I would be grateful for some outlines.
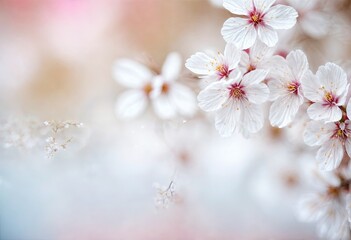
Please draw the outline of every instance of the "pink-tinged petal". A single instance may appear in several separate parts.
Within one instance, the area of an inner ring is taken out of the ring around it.
[[[316,156],[318,163],[320,169],[324,171],[330,171],[336,169],[340,164],[342,160],[344,152],[344,149],[342,143],[336,138],[334,138],[324,143],[318,151]]]
[[[280,97],[288,94],[288,90],[287,92],[285,85],[279,81],[273,79],[268,82],[268,85],[270,92],[269,100],[272,101],[273,101]]]
[[[297,11],[293,8],[289,6],[279,5],[274,6],[269,9],[264,17],[264,23],[270,26],[275,29],[289,29],[293,27],[296,23],[296,19],[298,15]]]
[[[176,107],[171,101],[171,100],[167,94],[162,94],[152,99],[152,105],[155,113],[159,118],[164,119],[169,119],[173,118],[177,116],[177,111]]]
[[[240,101],[241,114],[240,118],[240,122],[241,126],[249,132],[251,133],[255,133],[257,132],[263,127],[264,119],[263,111],[261,106],[251,103],[247,101],[243,100],[244,101]]]
[[[345,148],[347,153],[350,158],[351,156],[351,139],[349,138],[347,138],[345,142]]]
[[[231,99],[228,99],[223,105],[223,107],[219,109],[216,113],[215,122],[215,126],[221,136],[225,137],[229,137],[230,136],[235,132],[237,131],[238,123],[239,123],[240,115],[241,110],[237,102]]]
[[[247,19],[236,17],[238,18],[230,18],[224,22],[224,24],[221,30],[221,33],[223,37],[226,42],[234,44],[237,48],[241,49],[245,49],[249,48],[253,45],[256,40],[257,35],[255,27],[251,24],[249,22]]]
[[[229,75],[226,82],[228,84],[239,83],[241,80],[242,79],[242,75],[241,70],[237,69],[234,69]]]
[[[242,84],[243,86],[247,86],[253,84],[257,84],[263,81],[266,77],[268,73],[268,71],[266,70],[256,69],[258,70],[254,70],[244,75],[242,79]]]
[[[187,117],[191,117],[195,114],[197,110],[197,106],[196,97],[193,91],[189,88],[185,86],[180,84],[174,83],[171,88],[169,94],[171,101],[176,107],[177,108],[177,112],[182,115]]]
[[[229,71],[237,67],[240,61],[241,55],[241,51],[238,50],[234,44],[228,43],[227,42],[224,52],[224,59],[226,64],[228,64]]]
[[[330,15],[325,13],[314,11],[310,11],[309,13],[304,15],[302,19],[301,17],[300,25],[304,32],[308,35],[315,38],[320,38],[328,34],[328,32],[331,26],[331,22]]]
[[[324,92],[323,91],[320,87],[320,84],[317,77],[309,70],[306,71],[308,72],[306,72],[301,80],[301,86],[305,97],[309,100],[313,102],[319,102],[323,101],[324,96]]]
[[[291,93],[289,94],[281,97],[276,100],[271,106],[269,114],[269,118],[272,125],[281,128],[286,126],[291,123],[294,119],[299,109],[299,108],[303,102],[303,98],[295,94]]]
[[[250,58],[253,64],[255,64],[255,65],[266,59],[271,57],[274,54],[275,48],[268,47],[268,46],[260,41],[256,41],[256,42],[250,49]]]
[[[126,87],[134,88],[143,87],[146,83],[150,81],[153,76],[152,72],[146,67],[143,65],[135,61],[127,59],[121,59],[117,61],[116,61],[113,68],[113,76],[116,81],[122,85]]]
[[[351,121],[351,98],[350,98],[347,104],[347,106],[346,110],[348,119],[350,119]]]
[[[338,96],[342,95],[346,90],[347,84],[347,76],[345,72],[342,68],[335,64],[330,62],[325,65],[318,68],[316,75],[320,81],[327,91],[331,91]]]
[[[309,65],[308,66],[308,61],[306,55],[300,50],[296,50],[291,52],[290,52],[286,58],[288,64],[296,80],[300,82],[300,81],[308,69]]]
[[[276,31],[271,27],[266,25],[265,26],[259,25],[258,26],[258,38],[265,44],[269,47],[273,47],[277,44],[278,40],[278,35]]]
[[[260,84],[255,84],[247,86],[244,90],[245,92],[245,94],[249,101],[250,102],[257,104],[261,104],[267,101],[269,97],[269,90],[266,84],[262,83],[258,83]]]
[[[340,120],[342,116],[342,112],[340,108],[339,107],[335,105],[331,106],[321,104],[323,103],[313,103],[307,110],[307,112],[310,118],[314,120],[323,120],[327,122],[335,122]]]
[[[162,75],[165,81],[170,82],[175,81],[179,76],[182,66],[182,60],[180,54],[176,53],[177,52],[173,52],[168,54],[162,68]]]
[[[325,123],[322,121],[311,121],[307,123],[304,133],[304,141],[307,145],[312,146],[316,146],[324,144],[327,141],[332,137],[336,128],[336,127],[335,123]]]
[[[212,68],[211,63],[213,60],[210,56],[204,53],[200,52],[199,52],[189,57],[191,58],[187,59],[185,66],[191,71],[197,74],[204,75],[211,75],[214,73],[214,69]]]
[[[254,4],[254,5],[256,9],[257,10],[262,13],[266,13],[269,9],[275,2],[277,0],[253,0]]]
[[[122,93],[118,98],[115,109],[117,117],[123,119],[130,119],[138,116],[144,112],[147,106],[148,102],[147,96],[144,92],[137,90],[130,90]]]
[[[238,15],[248,15],[251,10],[253,9],[253,5],[252,0],[242,0],[238,1],[228,0],[224,0],[223,3],[223,7],[230,11],[232,13]]]
[[[198,97],[197,98],[199,102],[199,107],[203,110],[208,112],[213,111],[215,111],[222,107],[222,105],[226,102],[229,97],[229,90],[227,89],[227,85],[220,81],[221,82],[215,82],[211,84],[199,93]]]

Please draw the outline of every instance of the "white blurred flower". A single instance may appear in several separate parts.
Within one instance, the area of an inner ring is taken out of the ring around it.
[[[309,68],[307,58],[303,52],[299,50],[297,50],[289,53],[286,59],[283,58],[279,58],[281,62],[279,65],[274,67],[273,75],[273,79],[269,81],[268,85],[270,89],[271,96],[271,100],[274,101],[270,109],[269,118],[272,126],[276,126],[281,128],[286,126],[292,122],[304,100],[300,85],[301,85],[301,80]]]
[[[337,65],[333,63],[327,63],[327,64],[318,68],[316,75],[313,75],[311,71],[307,71],[304,77],[301,82],[304,95],[307,99],[314,103],[308,108],[307,112],[310,118],[314,120],[323,120],[327,122],[332,122],[339,121],[342,117],[342,111],[339,107],[345,104],[347,94],[349,86],[346,73]]]
[[[264,119],[262,109],[260,105],[268,99],[269,95],[269,88],[262,82],[266,77],[269,71],[261,70],[255,70],[250,72],[243,76],[239,70],[234,70],[230,75],[228,81],[223,81],[215,82],[199,93],[198,98],[200,108],[208,112],[216,112],[215,125],[221,136],[229,136],[236,132],[240,132],[244,134],[258,132],[263,126]]]
[[[238,67],[239,62],[241,57],[241,52],[232,44],[227,44],[224,51],[224,54],[218,52],[218,55],[214,56],[211,54],[207,54],[202,52],[198,52],[190,57],[186,62],[185,66],[191,71],[207,79],[205,80],[209,83],[216,81],[216,80],[227,79],[231,71]]]
[[[144,112],[147,107],[149,100],[149,95],[152,90],[152,85],[151,81],[153,76],[153,74],[148,68],[141,64],[135,61],[127,59],[119,59],[115,64],[113,70],[113,74],[116,81],[123,86],[130,89],[126,91],[120,95],[116,104],[116,112],[119,117],[127,119],[132,118],[138,116]]]
[[[223,0],[209,0],[212,5],[216,7],[222,8],[223,6]]]
[[[278,37],[276,29],[290,29],[295,25],[298,14],[293,7],[281,5],[272,6],[276,0],[224,0],[223,6],[233,14],[245,16],[243,17],[237,17],[229,18],[224,24],[221,32],[226,42],[233,43],[240,49],[246,49],[251,47],[255,43],[257,36],[262,42],[271,47],[275,46],[278,41]]]
[[[197,109],[196,106],[196,97],[190,88],[176,82],[179,77],[181,69],[181,57],[176,53],[171,53],[167,56],[161,72],[158,76],[145,66],[134,61],[126,59],[118,60],[115,65],[113,70],[114,76],[117,82],[126,87],[131,88],[119,96],[116,105],[116,112],[117,116],[123,119],[128,119],[136,117],[143,113],[151,101],[155,114],[162,119],[169,119],[179,115],[190,117],[194,115]]]
[[[322,11],[318,6],[321,2],[320,0],[311,0],[307,1],[295,0],[287,0],[287,3],[291,6],[296,9],[299,14],[299,18],[297,19],[297,23],[306,34],[312,37],[316,38],[320,38],[326,35],[331,26],[330,21],[331,19],[328,13]]]
[[[162,119],[170,119],[175,117],[179,115],[187,117],[192,117],[196,113],[197,109],[196,102],[196,98],[194,92],[189,88],[183,85],[176,82],[179,76],[181,69],[182,63],[180,55],[177,53],[170,53],[167,57],[164,64],[160,75],[154,77],[153,82],[153,89],[151,93],[151,96],[153,108],[158,117]]]
[[[333,173],[329,173],[328,175],[321,175],[317,174],[315,184],[318,189],[315,192],[304,195],[300,200],[298,206],[298,216],[301,221],[310,222],[317,222],[317,231],[319,236],[328,239],[350,239],[350,229],[347,212],[345,208],[345,192],[348,188],[348,183],[349,179],[346,180],[342,179],[346,176],[339,176]]]

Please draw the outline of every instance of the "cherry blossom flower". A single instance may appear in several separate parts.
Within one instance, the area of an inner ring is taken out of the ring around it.
[[[152,104],[156,115],[162,119],[168,119],[176,117],[177,115],[181,115],[187,117],[192,117],[197,110],[196,101],[195,95],[191,89],[183,85],[176,82],[179,77],[182,65],[181,56],[177,53],[173,52],[168,55],[162,68],[161,74],[154,77],[153,82],[153,89],[151,93]]]
[[[158,75],[153,72],[145,66],[132,60],[124,59],[117,61],[114,70],[114,78],[123,86],[130,88],[119,96],[116,106],[116,112],[119,117],[123,119],[129,119],[140,115],[145,111],[150,102],[157,116],[162,119],[169,119],[180,115],[190,117],[197,111],[196,102],[196,98],[192,90],[185,86],[176,82],[179,77],[182,65],[180,56],[176,53],[170,53],[167,57],[163,66],[160,74]]]
[[[289,6],[280,5],[272,6],[276,0],[224,0],[223,6],[233,14],[245,16],[243,17],[233,17],[226,20],[221,31],[222,35],[226,42],[233,43],[240,49],[246,49],[251,47],[255,43],[257,36],[262,42],[271,47],[275,46],[278,41],[278,37],[276,29],[290,29],[295,25],[298,14],[295,9]]]
[[[304,139],[305,143],[311,146],[321,146],[317,153],[316,157],[319,164],[320,169],[328,171],[335,169],[339,166],[343,158],[345,150],[349,157],[351,154],[351,121],[348,119],[351,119],[351,100],[350,100],[347,107],[347,120],[343,121],[329,123],[325,123],[321,121],[312,121],[307,124],[304,135]]]
[[[299,50],[297,50],[289,53],[286,59],[280,58],[281,63],[275,66],[274,76],[272,80],[268,82],[269,89],[270,87],[271,99],[274,101],[270,109],[269,118],[272,126],[276,126],[281,128],[286,126],[292,122],[296,115],[300,106],[304,103],[304,98],[301,91],[301,80],[304,76],[308,68],[308,63],[307,58],[303,52]]]
[[[345,72],[337,65],[333,63],[327,63],[326,65],[319,67],[315,77],[311,71],[307,71],[303,79],[301,80],[302,88],[305,97],[313,103],[308,109],[307,112],[310,118],[314,120],[322,120],[328,122],[332,122],[339,121],[342,117],[342,110],[339,108],[345,103],[349,85],[347,81],[347,76]]]
[[[241,51],[240,51],[232,44],[227,44],[224,51],[224,54],[220,53],[220,52],[215,56],[201,52],[199,52],[193,55],[187,60],[185,65],[188,69],[196,74],[200,75],[204,78],[210,83],[214,81],[228,78],[230,72],[237,67],[240,60],[241,55]]]
[[[127,59],[119,59],[115,64],[113,70],[113,74],[116,81],[123,86],[130,89],[126,91],[120,95],[116,104],[116,113],[120,118],[125,119],[136,117],[142,114],[146,109],[148,105],[149,99],[149,95],[153,88],[151,81],[153,77],[153,73],[145,66],[135,61]]]
[[[198,98],[200,108],[208,112],[216,112],[215,125],[221,136],[229,136],[236,132],[240,132],[244,134],[258,132],[263,126],[263,121],[264,123],[262,108],[260,108],[260,104],[264,103],[269,97],[269,88],[262,82],[269,72],[265,70],[257,70],[249,72],[243,76],[239,70],[234,70],[230,75],[228,81],[221,81],[212,83],[209,86],[199,93]]]

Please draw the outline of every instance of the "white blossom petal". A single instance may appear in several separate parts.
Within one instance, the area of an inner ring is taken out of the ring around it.
[[[256,42],[250,49],[250,59],[252,62],[252,63],[256,65],[257,64],[264,60],[269,58],[274,54],[275,48],[269,47],[265,44],[260,41],[256,41]]]
[[[249,132],[251,133],[255,133],[259,131],[263,126],[264,120],[263,112],[261,106],[251,103],[248,101],[243,100],[243,101],[238,102],[240,103],[241,113],[240,120],[241,126]]]
[[[173,52],[168,54],[162,68],[162,76],[163,76],[165,81],[169,82],[174,81],[178,78],[181,70],[182,64],[182,60],[180,54],[175,52]]]
[[[220,82],[215,82],[211,84],[206,88],[200,92],[197,98],[199,102],[199,106],[202,110],[207,111],[215,111],[222,107],[222,105],[226,102],[229,97],[229,92],[226,85],[223,82],[219,81]]]
[[[311,121],[307,123],[304,133],[304,141],[307,145],[312,146],[316,146],[324,144],[327,141],[333,136],[335,128],[336,128],[335,123],[325,123],[322,121]]]
[[[317,158],[319,167],[320,169],[325,171],[329,171],[333,170],[339,166],[342,160],[344,151],[342,143],[336,138],[332,139],[331,139],[323,144],[319,150],[318,150],[316,158]]]
[[[253,0],[255,8],[260,11],[260,12],[264,14],[265,13],[266,13],[275,2],[277,0]]]
[[[263,25],[258,25],[258,29],[257,27],[258,33],[258,38],[265,44],[269,47],[273,47],[277,44],[278,40],[278,35],[276,31],[271,27],[266,25],[262,26]]]
[[[350,158],[351,156],[351,141],[350,137],[348,137],[345,142],[345,148],[347,153]]]
[[[210,67],[211,63],[213,60],[210,56],[202,52],[197,52],[197,53],[193,55],[188,59],[187,60],[185,66],[191,71],[197,74],[204,75],[211,75],[214,73],[214,69],[213,69]]]
[[[247,87],[244,88],[245,94],[249,101],[256,104],[261,104],[267,101],[269,97],[269,90],[266,84],[262,83],[258,83],[260,84],[255,84],[247,86]]]
[[[242,85],[247,86],[252,84],[256,84],[262,82],[266,77],[268,73],[268,71],[266,70],[256,69],[258,70],[254,70],[244,75],[242,79]]]
[[[253,9],[253,4],[251,0],[236,1],[230,0],[224,0],[223,3],[223,7],[230,11],[232,13],[238,15],[248,15],[251,9]]]
[[[148,99],[145,93],[141,91],[137,90],[130,90],[123,92],[118,98],[116,103],[116,107],[115,109],[117,117],[118,117],[122,119],[130,119],[135,117],[141,114],[145,111],[146,108],[148,103]]]
[[[151,80],[153,74],[148,68],[141,64],[135,61],[127,59],[120,59],[114,63],[113,72],[113,76],[116,81],[122,85],[126,87],[134,88],[141,87]]]
[[[299,50],[296,50],[289,53],[286,58],[288,64],[295,78],[295,80],[300,81],[308,69],[308,67],[309,67],[307,58],[303,51]]]
[[[296,19],[298,16],[298,14],[295,9],[289,6],[281,5],[279,4],[274,6],[269,9],[264,17],[264,23],[274,28],[275,29],[289,29],[293,27],[296,23]]]
[[[229,70],[231,70],[237,67],[240,61],[241,55],[241,51],[238,50],[234,44],[228,43],[227,42],[224,52],[224,57],[225,61],[228,65]]]
[[[323,120],[327,122],[335,122],[340,120],[342,116],[342,112],[340,108],[338,106],[334,105],[333,106],[323,105],[323,103],[320,103],[316,102],[318,103],[313,103],[307,110],[307,112],[310,118],[314,120]]]
[[[237,102],[232,99],[228,99],[223,105],[223,107],[216,112],[215,122],[215,126],[221,136],[225,137],[229,137],[230,136],[235,132],[237,131],[237,126],[239,122],[241,109]]]
[[[253,45],[256,40],[257,35],[255,27],[251,24],[249,23],[247,19],[236,17],[238,18],[230,18],[224,22],[224,24],[221,30],[221,33],[223,37],[226,42],[235,44],[237,48],[241,49],[245,49],[249,48]]]
[[[164,119],[169,119],[173,118],[177,116],[176,106],[173,104],[172,104],[171,100],[167,94],[162,94],[158,96],[153,98],[152,101],[152,105],[155,113],[159,118]]]
[[[346,110],[348,119],[351,119],[351,98],[350,98],[347,104],[347,106]]]
[[[319,102],[323,101],[324,96],[324,92],[321,90],[320,85],[316,76],[309,70],[307,70],[307,71],[301,80],[301,86],[305,97],[308,99],[313,102]]]
[[[283,84],[279,81],[274,80],[270,80],[268,83],[269,91],[270,91],[270,95],[269,99],[272,101],[273,101],[280,97],[289,93],[286,89],[285,85]]]
[[[272,125],[281,128],[286,126],[292,122],[296,115],[298,111],[300,106],[303,102],[303,98],[295,94],[291,93],[290,94],[283,96],[279,97],[271,106],[269,114],[269,118]]]
[[[176,107],[177,108],[177,112],[182,115],[187,117],[191,117],[196,113],[197,109],[196,98],[193,91],[189,88],[185,86],[180,84],[174,83],[171,88],[169,94],[171,101]]]

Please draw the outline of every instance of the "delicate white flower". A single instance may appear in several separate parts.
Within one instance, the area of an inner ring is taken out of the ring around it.
[[[327,13],[322,11],[317,5],[322,1],[314,0],[303,1],[299,0],[287,0],[287,3],[291,6],[296,9],[299,14],[299,17],[297,21],[298,25],[308,35],[315,38],[321,38],[327,34],[330,27],[330,17]]]
[[[312,121],[307,124],[304,135],[304,139],[305,143],[311,146],[321,146],[317,153],[316,157],[319,164],[320,169],[328,171],[335,169],[339,166],[343,158],[345,150],[347,154],[351,157],[351,122],[349,119],[351,119],[351,108],[350,99],[347,109],[347,120],[338,122],[326,123],[319,121]]]
[[[271,47],[275,46],[278,41],[278,37],[276,29],[290,29],[295,25],[298,14],[293,7],[281,5],[272,6],[276,0],[224,0],[223,6],[228,10],[234,14],[244,16],[244,18],[240,17],[236,17],[230,18],[225,22],[221,31],[225,41],[235,44],[239,49],[246,49],[251,47],[255,43],[257,36],[262,42]]]
[[[265,70],[255,70],[248,73],[243,76],[239,70],[234,70],[230,75],[228,81],[221,81],[212,83],[205,89],[199,93],[198,98],[200,108],[209,112],[216,111],[215,124],[216,128],[222,136],[231,136],[234,132],[253,133],[258,132],[263,126],[263,112],[259,105],[263,103],[269,98],[269,88],[262,82],[269,72]]]
[[[303,52],[299,50],[297,50],[289,53],[286,59],[280,58],[281,63],[273,67],[273,79],[269,81],[268,85],[270,89],[271,96],[271,100],[274,101],[270,109],[269,118],[272,126],[276,126],[281,128],[286,126],[292,122],[296,115],[300,106],[304,103],[304,98],[301,91],[301,80],[305,74],[308,69],[308,63],[307,58]]]
[[[177,53],[170,53],[167,57],[164,64],[160,75],[154,77],[153,82],[153,89],[151,93],[152,104],[155,112],[161,119],[168,119],[176,117],[178,115],[189,117],[193,116],[197,110],[196,101],[195,95],[191,89],[183,85],[176,82],[179,77],[182,65],[181,56]]]
[[[230,73],[233,69],[237,68],[240,60],[241,55],[241,51],[240,51],[232,44],[227,44],[224,51],[224,54],[218,52],[218,55],[215,56],[201,52],[199,52],[191,56],[186,62],[185,66],[194,73],[206,78],[206,80],[210,83],[214,81],[228,78]]]
[[[213,6],[222,8],[223,6],[223,0],[209,0],[210,2]]]
[[[332,63],[327,63],[326,65],[319,67],[315,77],[311,71],[307,71],[304,77],[301,82],[304,95],[307,99],[314,103],[309,107],[307,111],[310,118],[314,120],[323,120],[327,122],[332,122],[339,121],[342,117],[342,110],[339,108],[345,103],[349,85],[347,81],[347,76],[345,72],[337,65]]]
[[[157,75],[143,65],[132,60],[124,59],[117,61],[114,68],[114,77],[123,86],[130,88],[119,96],[116,106],[116,113],[121,118],[127,119],[135,117],[143,113],[151,101],[155,114],[162,119],[168,119],[180,115],[188,117],[192,116],[196,111],[196,98],[192,90],[185,86],[175,82],[179,77],[182,65],[180,56],[176,53],[170,53],[167,57],[163,66],[161,73]]]
[[[113,75],[116,81],[123,86],[131,89],[122,93],[119,97],[116,104],[116,113],[118,117],[126,119],[132,118],[138,116],[144,112],[148,105],[149,99],[149,95],[152,90],[152,85],[151,81],[154,75],[148,68],[141,64],[135,61],[127,59],[119,59],[115,64],[113,71]]]

